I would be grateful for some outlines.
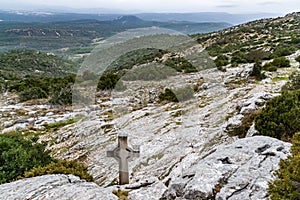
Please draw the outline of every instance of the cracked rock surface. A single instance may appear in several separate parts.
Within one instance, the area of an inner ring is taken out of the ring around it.
[[[179,173],[175,173],[170,175],[171,180],[168,188],[161,199],[247,199],[264,199],[268,197],[266,191],[269,181],[273,180],[272,172],[278,168],[278,162],[282,159],[286,158],[291,145],[273,138],[261,136],[255,136],[238,140],[231,144],[217,146],[214,151],[203,159],[199,159],[183,170]],[[181,168],[181,164],[175,167]]]
[[[228,131],[239,125],[246,114],[262,108],[267,100],[280,94],[281,88],[286,82],[285,80],[253,82],[247,80],[247,75],[251,66],[247,64],[236,68],[228,68],[226,72],[221,72],[216,69],[208,69],[197,73],[187,74],[181,74],[163,81],[169,87],[174,86],[197,86],[194,98],[185,102],[161,104],[149,103],[152,98],[138,99],[140,92],[146,95],[156,88],[165,88],[158,82],[141,84],[141,82],[125,83],[136,85],[138,89],[131,87],[130,95],[118,96],[99,103],[95,108],[85,111],[69,112],[71,113],[49,112],[46,107],[43,112],[43,108],[24,107],[24,104],[2,107],[2,112],[5,117],[22,109],[24,116],[20,121],[16,113],[11,119],[4,118],[1,122],[2,132],[16,125],[31,123],[33,127],[42,128],[43,124],[62,121],[81,115],[85,116],[75,124],[70,124],[56,131],[41,135],[39,141],[44,141],[50,144],[47,148],[52,151],[53,157],[64,160],[77,160],[87,165],[89,172],[94,178],[97,183],[88,183],[70,175],[50,175],[22,180],[6,184],[0,185],[0,199],[118,199],[111,192],[118,187],[114,185],[118,177],[118,164],[114,159],[106,157],[106,149],[110,146],[116,144],[118,128],[128,133],[128,144],[133,145],[140,145],[140,157],[132,159],[129,164],[130,185],[121,186],[121,190],[129,190],[129,200],[136,200],[144,199],[163,200],[174,199],[178,200],[189,199],[246,199],[267,199],[267,183],[275,178],[272,173],[278,168],[279,160],[287,157],[291,145],[273,138],[261,136],[252,136],[257,134],[254,126],[249,131],[248,137],[243,139],[227,136]],[[287,77],[293,69],[279,69],[273,76]],[[113,111],[118,106],[130,110],[121,114]],[[43,117],[35,118],[35,112],[42,112]],[[143,106],[139,107],[142,101]]]
[[[14,200],[14,199],[47,200],[53,200],[57,199],[64,200],[70,199],[75,200],[80,200],[84,199],[89,200],[96,199],[115,200],[119,199],[114,195],[107,189],[101,188],[97,184],[89,182],[82,180],[78,177],[73,175],[46,175],[22,180],[0,185],[0,199]]]

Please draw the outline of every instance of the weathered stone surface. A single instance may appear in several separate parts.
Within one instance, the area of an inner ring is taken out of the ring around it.
[[[248,81],[247,77],[252,66],[248,65],[235,68],[228,68],[226,72],[221,72],[216,69],[208,69],[198,73],[186,74],[181,74],[162,81],[142,83],[138,81],[129,83],[128,90],[123,93],[118,93],[109,98],[97,99],[98,104],[81,110],[72,112],[56,110],[45,105],[27,106],[23,104],[5,105],[0,102],[1,120],[1,126],[6,121],[15,121],[18,117],[17,113],[24,112],[24,116],[36,130],[43,130],[44,125],[63,121],[85,113],[84,118],[75,124],[71,124],[60,129],[40,136],[40,141],[45,141],[49,143],[48,149],[52,151],[54,157],[66,160],[79,160],[87,164],[89,171],[100,186],[108,186],[115,182],[118,177],[118,163],[114,160],[106,157],[106,147],[115,143],[118,131],[120,129],[129,133],[129,144],[134,145],[140,145],[141,156],[131,162],[129,166],[130,184],[123,187],[130,187],[129,199],[195,199],[221,197],[247,199],[250,193],[256,197],[260,195],[265,195],[266,182],[272,178],[271,173],[277,166],[278,160],[286,155],[288,148],[286,144],[282,143],[285,152],[275,151],[275,156],[263,154],[278,145],[281,141],[256,137],[239,140],[227,136],[226,128],[229,124],[233,127],[240,123],[244,114],[251,110],[261,108],[268,98],[278,94],[285,80],[258,83]],[[199,82],[204,83],[203,88],[199,87],[193,99],[179,103],[157,104],[156,100],[157,94],[166,87],[175,88],[194,84]],[[267,144],[271,147],[261,153],[254,152],[258,147]],[[110,195],[115,186],[106,190],[100,189],[104,194]],[[289,74],[289,69],[280,69],[277,73]],[[18,186],[11,183],[9,190],[14,191]],[[56,193],[61,194],[65,187],[59,187]],[[35,194],[39,193],[39,187],[31,190]],[[144,182],[155,176],[149,185]],[[12,128],[12,124],[6,122],[6,128]],[[45,192],[53,190],[50,188],[45,188]],[[45,116],[49,111],[54,114]],[[262,192],[257,194],[255,188]],[[235,149],[234,144],[240,145]],[[222,179],[228,182],[223,183]],[[0,127],[2,132],[4,127]],[[260,172],[263,176],[259,177]]]
[[[87,200],[89,199],[94,200],[96,199],[115,200],[119,199],[114,195],[107,189],[102,188],[95,183],[87,182],[73,175],[45,175],[38,177],[30,178],[17,181],[10,183],[0,185],[0,199],[20,199],[41,200],[39,199],[48,200],[65,200],[69,199],[76,200]]]
[[[289,153],[291,144],[273,138],[261,136],[251,137],[237,140],[231,144],[217,146],[214,151],[203,159],[199,159],[189,167],[182,171],[182,174],[171,174],[171,180],[168,189],[164,194],[164,199],[250,199],[266,199],[267,195],[267,188],[268,182],[274,179],[272,172],[277,169],[280,159],[285,159]]]

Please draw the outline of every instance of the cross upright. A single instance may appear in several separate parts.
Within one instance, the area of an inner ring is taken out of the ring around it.
[[[135,157],[139,157],[140,153],[139,146],[135,146],[134,148],[129,147],[127,142],[128,136],[126,133],[119,133],[118,138],[118,145],[107,149],[107,157],[112,157],[116,159],[119,163],[119,184],[121,185],[130,183],[129,182],[129,176],[128,161]]]

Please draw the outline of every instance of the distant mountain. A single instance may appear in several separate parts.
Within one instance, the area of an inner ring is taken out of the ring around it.
[[[225,22],[231,24],[239,24],[258,19],[274,17],[278,16],[278,14],[270,13],[244,14],[233,14],[222,12],[200,12],[198,13],[137,13],[132,15],[136,16],[143,20],[148,21],[154,21],[165,22],[176,21],[203,22]],[[95,19],[101,21],[112,20],[125,15],[118,13],[114,14],[111,14],[100,10],[96,13],[102,13],[96,15],[92,8],[90,12],[86,9],[86,13],[91,13],[89,14],[79,13],[74,10],[69,10],[65,12],[42,11],[0,11],[0,19],[6,21],[46,22],[67,21],[74,20],[91,19]]]
[[[224,22],[232,24],[239,24],[251,21],[258,19],[274,17],[278,16],[278,14],[270,13],[245,14],[233,14],[222,12],[201,12],[197,13],[148,13],[134,14],[144,20],[155,21],[180,21],[201,22]]]
[[[70,13],[65,13],[49,12],[43,11],[45,12],[29,11],[1,11],[0,9],[0,19],[4,21],[8,21],[27,22],[47,22],[68,21],[74,20],[91,19],[95,19],[101,21],[111,20],[121,16],[123,15],[118,14],[92,14]]]
[[[172,29],[186,34],[205,33],[219,30],[232,26],[227,23],[204,23],[182,22],[179,21],[167,22],[145,21],[135,16],[129,15],[123,16],[117,17],[111,20],[101,21],[94,19],[83,19],[70,21],[70,20],[65,21],[51,22],[46,20],[43,22],[30,22],[10,21],[5,20],[0,23],[0,51],[4,51],[9,49],[20,48],[24,49],[29,48],[33,48],[39,50],[55,50],[63,48],[74,48],[95,45],[94,39],[98,40],[109,37],[117,33],[133,28],[158,27]],[[53,17],[51,14],[37,13],[38,18],[43,18],[47,19]]]
[[[123,15],[125,16],[118,17],[115,19],[111,21],[114,23],[124,24],[139,25],[143,24],[148,23],[143,20],[135,16],[131,15]]]

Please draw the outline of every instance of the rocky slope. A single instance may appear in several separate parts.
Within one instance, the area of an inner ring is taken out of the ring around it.
[[[34,200],[43,199],[101,199],[114,200],[119,199],[111,193],[110,193],[108,189],[104,189],[93,183],[86,182],[73,175],[46,175],[44,176],[31,178],[31,179],[22,180],[11,183],[1,185],[0,199],[36,199]]]
[[[280,94],[281,88],[286,82],[290,74],[294,71],[299,70],[299,63],[294,60],[300,54],[299,50],[287,57],[291,62],[292,68],[281,68],[274,72],[266,72],[267,78],[260,81],[248,77],[254,64],[240,64],[236,67],[228,67],[224,73],[215,68],[189,74],[180,74],[161,81],[124,81],[128,89],[123,92],[113,92],[111,96],[105,93],[106,97],[97,99],[98,104],[79,110],[63,110],[42,105],[16,104],[11,93],[1,97],[1,130],[2,134],[18,131],[25,135],[38,133],[40,137],[39,142],[44,141],[48,143],[48,147],[54,157],[67,160],[76,160],[86,164],[96,183],[87,183],[71,175],[51,175],[21,180],[6,184],[0,185],[0,198],[7,199],[68,199],[72,198],[91,199],[116,199],[112,191],[125,191],[129,199],[135,200],[142,199],[178,199],[268,199],[267,188],[268,182],[274,179],[273,172],[277,169],[280,159],[285,159],[289,154],[291,144],[269,137],[259,136],[253,125],[249,130],[246,138],[229,137],[228,133],[241,124],[244,117],[249,114],[262,108],[268,100]],[[106,157],[106,149],[115,144],[119,131],[129,133],[129,145],[140,145],[140,157],[134,159],[129,163],[130,173],[130,184],[121,186],[116,185],[118,177],[118,164],[114,159]],[[195,91],[194,98],[183,102],[162,104],[157,102],[157,95],[166,87],[173,88],[191,86]],[[61,128],[58,124],[75,118],[77,118]],[[49,124],[56,125],[60,128],[49,128]]]
[[[76,123],[67,125],[61,129],[40,135],[40,140],[48,142],[54,156],[58,158],[81,161],[88,165],[90,171],[99,186],[93,184],[92,189],[87,189],[87,193],[98,195],[107,195],[109,199],[112,191],[118,187],[114,186],[118,176],[118,165],[114,159],[106,157],[106,148],[116,142],[118,127],[129,134],[129,144],[134,145],[140,145],[141,156],[130,162],[130,185],[121,186],[121,190],[129,190],[129,199],[209,199],[213,198],[226,199],[267,199],[266,189],[268,181],[274,179],[272,172],[278,168],[278,162],[289,154],[290,144],[268,137],[257,136],[240,139],[228,136],[227,133],[231,128],[240,124],[244,115],[262,107],[267,100],[279,94],[281,87],[286,81],[277,77],[286,77],[297,68],[281,69],[271,74],[268,78],[258,83],[248,78],[252,65],[246,64],[236,68],[228,68],[226,72],[221,72],[216,69],[209,69],[193,74],[179,75],[163,81],[169,85],[173,84],[182,85],[190,85],[198,89],[193,99],[185,102],[161,104],[148,103],[145,107],[138,107],[140,101],[149,101],[151,95],[146,95],[163,84],[158,81],[149,88],[147,83],[134,90],[129,96],[118,92],[109,100],[103,101],[87,110],[65,113],[45,111],[43,116],[36,119],[31,117],[34,110],[40,112],[43,108],[21,104],[2,106],[3,113],[17,113],[19,108],[23,110],[23,116],[22,121],[16,117],[11,120],[4,119],[2,133],[19,128],[24,128],[25,134],[28,121],[32,121],[30,126],[38,129],[38,125],[48,124],[65,120],[80,115],[85,117]],[[65,188],[69,188],[81,194],[88,183],[73,184],[71,188],[65,175],[59,176],[48,176],[22,180],[0,186],[1,195],[6,198],[18,199],[20,192],[30,199],[53,199],[51,195],[57,195],[64,199]],[[56,190],[48,189],[41,193],[37,192],[35,185],[48,179],[47,187],[59,184],[61,188]],[[115,108],[124,105],[130,111],[126,114],[119,113]],[[143,97],[136,94],[143,93]],[[253,130],[248,135],[253,135]],[[102,188],[109,186],[107,190]]]

